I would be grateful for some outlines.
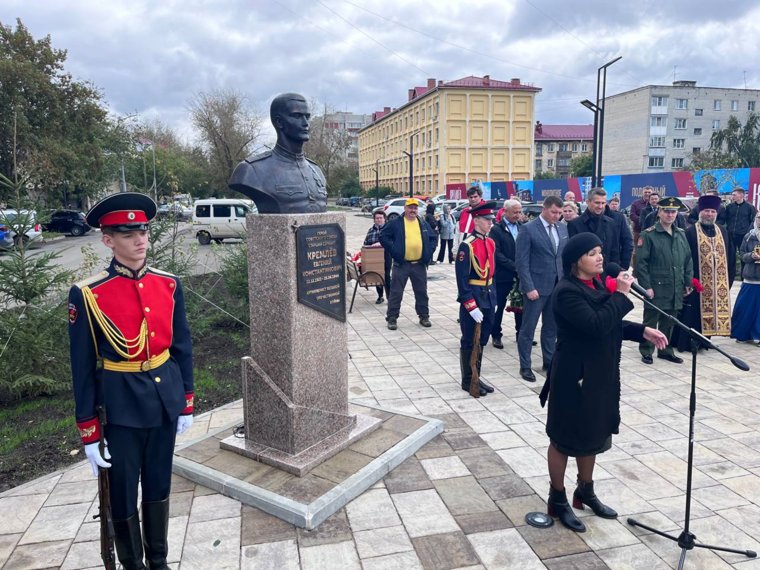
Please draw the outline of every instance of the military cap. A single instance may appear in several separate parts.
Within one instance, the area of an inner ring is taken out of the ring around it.
[[[677,211],[683,208],[683,204],[678,198],[671,196],[664,198],[660,200],[658,204],[659,208],[666,210],[675,210]]]
[[[92,227],[109,227],[112,231],[121,232],[147,230],[149,222],[155,217],[157,209],[156,203],[147,195],[134,192],[122,192],[110,195],[96,203],[86,215],[86,221]]]
[[[493,219],[497,208],[497,203],[492,201],[486,202],[484,201],[479,204],[470,210],[470,214],[473,218],[476,217],[481,217],[489,219]]]
[[[715,210],[720,210],[721,204],[721,200],[719,196],[713,195],[702,195],[698,200],[698,206],[700,210],[710,209]]]

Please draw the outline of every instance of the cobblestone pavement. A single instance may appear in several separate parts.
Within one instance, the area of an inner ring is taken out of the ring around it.
[[[622,425],[611,450],[599,457],[596,475],[598,494],[622,515],[616,520],[604,520],[579,511],[589,531],[578,535],[558,525],[543,531],[525,525],[525,512],[545,509],[547,490],[545,415],[536,396],[542,380],[532,387],[519,379],[516,346],[509,341],[503,350],[486,348],[482,374],[497,388],[494,394],[475,400],[459,389],[457,309],[453,265],[440,264],[430,267],[431,329],[418,325],[410,293],[405,299],[397,332],[385,329],[384,305],[374,305],[374,290],[360,292],[349,320],[349,387],[351,400],[444,419],[447,431],[314,531],[305,531],[183,479],[174,478],[170,524],[170,563],[182,570],[235,568],[308,569],[517,568],[584,569],[664,569],[676,567],[680,550],[674,543],[625,524],[629,516],[677,535],[683,524],[687,456],[689,364],[677,365],[655,359],[654,366],[641,365],[636,345],[624,343],[622,362]],[[717,353],[700,354],[691,530],[702,542],[760,551],[760,398],[757,393],[760,348],[719,338],[716,343],[748,362],[753,371],[742,374]],[[99,566],[98,524],[90,519],[96,508],[96,483],[83,463],[0,494],[0,566],[4,569],[87,568]],[[760,568],[760,561],[696,548],[687,554],[687,569]],[[234,421],[242,415],[240,401],[201,416],[183,441]],[[370,222],[367,218],[348,216],[348,245],[357,248]],[[567,485],[576,476],[570,463]],[[632,318],[642,316],[639,305]]]

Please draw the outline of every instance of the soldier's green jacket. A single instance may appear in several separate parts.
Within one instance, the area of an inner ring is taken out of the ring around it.
[[[684,288],[692,286],[693,269],[690,248],[683,229],[677,228],[675,224],[671,227],[672,235],[665,231],[658,220],[655,225],[642,232],[637,246],[635,274],[641,287],[654,290],[653,304],[664,310],[676,311],[682,309]]]

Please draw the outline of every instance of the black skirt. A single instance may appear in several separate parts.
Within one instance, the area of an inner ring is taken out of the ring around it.
[[[568,448],[552,440],[551,443],[560,453],[572,457],[581,457],[601,454],[611,448],[612,435],[609,435],[599,448],[591,450],[583,450]]]

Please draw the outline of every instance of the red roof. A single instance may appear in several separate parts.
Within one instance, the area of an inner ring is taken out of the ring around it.
[[[541,89],[531,84],[522,83],[519,79],[514,79],[510,81],[491,80],[489,76],[480,77],[474,76],[469,76],[456,80],[443,83],[442,87],[458,87],[496,89],[527,90],[537,92],[541,91]]]
[[[546,140],[556,141],[559,140],[593,140],[593,125],[553,125],[541,124],[539,128],[538,125],[535,130],[535,141]]]

